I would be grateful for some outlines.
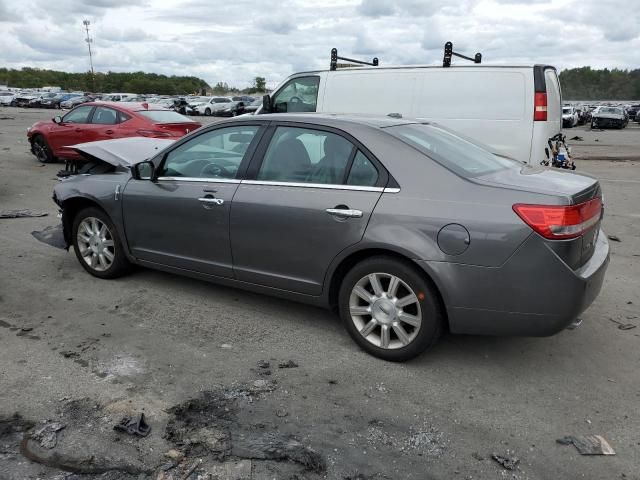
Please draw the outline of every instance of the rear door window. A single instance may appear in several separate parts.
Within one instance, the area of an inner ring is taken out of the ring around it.
[[[81,106],[73,110],[63,117],[63,123],[89,123],[89,118],[90,114],[93,109],[93,106]]]
[[[320,78],[316,76],[300,77],[292,79],[282,88],[276,93],[273,99],[274,112],[278,113],[293,112],[315,112],[317,107],[317,100]]]
[[[355,156],[353,162],[347,181],[347,185],[358,186],[365,186],[372,187],[377,184],[379,174],[377,169],[369,159],[360,151],[358,151]]]
[[[105,107],[96,107],[90,123],[96,124],[109,125],[114,125],[118,123],[118,112],[113,109]]]
[[[343,184],[345,172],[353,155],[355,148],[350,141],[334,133],[312,129],[293,127],[278,127],[272,138],[257,176],[258,180],[283,182],[325,184]]]

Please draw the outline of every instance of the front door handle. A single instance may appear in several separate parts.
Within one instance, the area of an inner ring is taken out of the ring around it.
[[[110,129],[108,131],[107,129],[105,133],[110,135],[114,133],[114,131]]]
[[[224,200],[220,198],[206,197],[201,197],[197,199],[206,206],[207,205],[222,205],[224,204]]]
[[[363,212],[359,210],[351,209],[332,208],[328,208],[324,211],[333,216],[347,218],[360,218],[363,216]]]

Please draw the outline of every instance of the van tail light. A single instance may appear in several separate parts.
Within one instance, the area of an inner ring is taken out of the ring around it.
[[[140,129],[136,131],[136,133],[144,137],[152,137],[156,138],[163,137],[172,137],[171,133],[165,131],[155,130]]]
[[[578,237],[599,222],[602,212],[602,198],[595,198],[586,202],[577,205],[565,206],[534,205],[528,204],[513,204],[513,210],[523,221],[544,238],[555,240],[570,239]]]
[[[534,100],[534,121],[547,121],[547,94],[544,92],[536,92]]]

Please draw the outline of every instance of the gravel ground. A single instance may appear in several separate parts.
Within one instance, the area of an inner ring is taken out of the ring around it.
[[[172,438],[162,438],[166,425],[180,426],[179,437],[191,436],[188,451],[204,459],[193,471],[212,474],[209,478],[460,479],[640,478],[640,328],[619,329],[620,323],[640,327],[640,166],[636,161],[640,144],[640,128],[635,124],[622,131],[589,131],[584,126],[566,131],[567,137],[582,136],[584,141],[570,141],[578,158],[605,157],[607,161],[577,160],[578,171],[594,174],[602,182],[606,206],[604,229],[622,242],[611,241],[612,257],[604,287],[594,304],[582,316],[582,327],[547,338],[497,338],[446,335],[431,352],[407,364],[384,363],[359,351],[333,315],[323,310],[154,271],[141,269],[118,281],[102,281],[85,274],[73,254],[36,241],[30,233],[58,223],[51,194],[59,164],[40,165],[28,151],[25,130],[32,122],[53,116],[51,111],[0,108],[0,208],[30,209],[49,213],[41,218],[0,220],[0,479],[71,478],[154,478],[144,466],[164,461]],[[61,453],[92,465],[120,461],[141,468],[130,474],[123,471],[65,477],[60,470],[28,461],[18,452],[17,441],[29,422],[56,420],[68,426],[57,434]],[[574,447],[556,444],[556,438],[585,434],[602,434],[616,451],[616,456],[581,456]],[[144,412],[153,432],[145,439],[132,439],[110,429],[123,415]],[[194,433],[183,415],[195,401],[207,427]],[[190,463],[177,461],[161,478],[178,478],[188,472]],[[511,471],[490,458],[494,454],[520,459]],[[278,368],[291,359],[298,367]],[[544,301],[545,285],[539,285],[540,301]],[[2,421],[17,412],[24,418]],[[223,463],[211,460],[213,450]]]

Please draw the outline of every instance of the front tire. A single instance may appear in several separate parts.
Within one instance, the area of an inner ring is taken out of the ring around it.
[[[41,135],[37,135],[33,138],[32,145],[32,151],[38,160],[42,163],[51,163],[55,161],[55,159],[46,139]]]
[[[211,110],[208,108],[207,108],[204,113],[205,113],[205,116],[211,116]]]
[[[90,274],[99,278],[110,279],[119,277],[129,272],[131,265],[127,259],[117,231],[110,219],[103,211],[95,207],[90,207],[82,210],[74,218],[72,230],[72,238],[75,254],[82,267]]]
[[[438,295],[435,289],[411,262],[383,256],[368,258],[357,264],[347,273],[342,282],[339,294],[339,312],[345,327],[352,338],[361,348],[372,355],[385,360],[399,362],[408,360],[417,356],[432,346],[441,335],[443,323],[443,314]]]

